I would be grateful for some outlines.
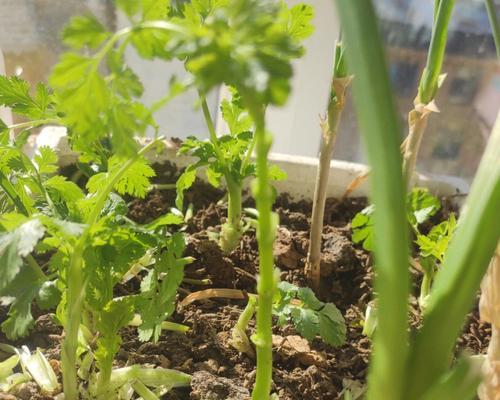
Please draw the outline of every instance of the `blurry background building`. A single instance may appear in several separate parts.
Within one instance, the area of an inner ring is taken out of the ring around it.
[[[469,180],[474,174],[486,141],[500,105],[500,69],[483,0],[457,0],[449,33],[445,65],[443,69],[447,77],[437,97],[440,114],[431,116],[419,159],[419,169],[428,172],[461,176]],[[46,79],[63,48],[60,43],[59,33],[72,15],[93,12],[110,30],[125,25],[127,21],[115,11],[112,0],[0,0],[0,48],[4,56],[7,75],[20,74],[23,78],[33,82]],[[270,110],[269,124],[276,137],[274,151],[298,155],[315,156],[319,145],[318,115],[324,112],[328,93],[334,41],[338,34],[339,24],[334,15],[332,0],[305,0],[316,7],[316,31],[306,44],[307,56],[295,64],[294,93],[286,107],[281,110]],[[375,0],[381,21],[381,28],[387,47],[389,70],[399,110],[402,136],[406,134],[407,114],[412,106],[421,72],[424,66],[431,33],[433,0]],[[163,134],[180,137],[191,135],[207,135],[201,114],[194,106],[196,93],[187,93],[156,115]],[[182,63],[145,62],[131,50],[127,55],[129,63],[140,73],[146,89],[144,100],[148,104],[164,94],[171,76],[184,74]],[[342,122],[334,157],[342,160],[363,161],[354,111],[350,102]],[[209,101],[214,112],[218,109],[218,93],[213,93]],[[500,0],[496,0],[497,8],[500,16]],[[288,0],[291,5],[299,0]]]

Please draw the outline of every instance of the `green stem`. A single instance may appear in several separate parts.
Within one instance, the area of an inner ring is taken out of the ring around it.
[[[0,185],[6,194],[10,199],[19,212],[27,216],[29,215],[29,211],[25,206],[18,194],[15,188],[10,181],[7,176],[0,171]]]
[[[28,264],[39,280],[43,281],[47,281],[48,279],[47,277],[42,270],[40,266],[31,254],[30,254],[26,256],[26,259]]]
[[[250,94],[246,99],[249,110],[255,124],[257,177],[253,189],[259,215],[257,233],[259,252],[258,308],[257,313],[257,326],[256,333],[253,338],[257,353],[257,361],[256,380],[252,395],[252,400],[265,400],[269,399],[272,381],[272,311],[273,299],[276,285],[274,273],[273,246],[276,230],[276,217],[272,212],[272,194],[268,170],[268,155],[272,142],[272,137],[265,130],[264,109],[257,104],[252,102],[253,98]]]
[[[485,4],[487,11],[488,15],[496,48],[497,56],[500,60],[500,24],[496,14],[496,8],[493,0],[485,0]]]
[[[218,139],[212,117],[209,110],[205,95],[199,90],[199,96],[203,113],[204,119],[206,123],[209,132],[211,144],[214,146],[214,150],[219,161],[223,165],[223,169],[226,170],[225,163],[225,158],[219,146]]]
[[[9,130],[14,129],[28,128],[32,128],[47,124],[59,124],[62,122],[58,119],[56,118],[49,118],[47,119],[35,120],[11,125],[7,127]]]
[[[65,337],[62,347],[61,355],[63,379],[63,387],[66,400],[77,400],[78,396],[78,388],[76,370],[76,353],[78,345],[78,335],[79,327],[82,317],[82,310],[85,297],[85,279],[83,267],[83,254],[90,229],[97,221],[106,200],[117,182],[130,167],[144,154],[156,145],[163,138],[159,138],[144,147],[133,157],[126,162],[122,166],[109,181],[107,185],[98,193],[94,206],[86,222],[86,228],[75,245],[68,269],[67,274]]]
[[[435,15],[435,22],[433,26],[433,30],[426,65],[423,72],[419,87],[418,95],[421,103],[426,104],[430,103],[434,99],[437,89],[438,79],[441,72],[445,51],[448,27],[455,0],[442,0],[436,1],[437,15]]]
[[[226,223],[222,226],[221,230],[220,243],[221,247],[225,253],[228,253],[235,249],[238,245],[242,234],[242,224],[241,220],[242,214],[242,189],[241,185],[235,182],[230,176],[226,176],[228,195],[228,217]]]
[[[392,92],[388,77],[387,67],[375,12],[372,1],[336,0],[337,8],[341,18],[343,30],[343,40],[346,46],[347,65],[355,77],[353,84],[355,104],[365,149],[372,169],[371,180],[371,198],[376,208],[374,216],[374,239],[376,272],[374,286],[377,294],[378,320],[377,333],[374,338],[374,346],[368,382],[368,400],[400,400],[405,398],[404,387],[407,375],[408,343],[408,324],[407,315],[409,288],[408,253],[408,236],[405,203],[405,193],[402,176],[400,146],[400,135]]]
[[[424,271],[423,277],[420,289],[419,301],[419,305],[421,310],[424,311],[427,305],[428,300],[428,296],[430,295],[433,278],[430,273]]]

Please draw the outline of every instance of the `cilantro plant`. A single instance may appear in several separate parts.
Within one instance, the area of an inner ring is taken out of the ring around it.
[[[202,105],[203,111],[210,134],[210,141],[202,141],[194,137],[190,137],[182,143],[179,153],[192,155],[198,158],[197,162],[189,166],[179,178],[176,185],[177,191],[176,205],[178,209],[183,209],[183,192],[191,186],[195,179],[196,171],[199,167],[205,166],[207,179],[215,187],[220,186],[220,182],[223,178],[227,188],[228,210],[227,221],[222,225],[219,242],[222,249],[227,253],[236,248],[244,229],[242,218],[242,194],[244,179],[250,176],[255,176],[255,165],[249,160],[254,146],[251,117],[242,107],[241,100],[234,89],[232,100],[223,100],[221,104],[222,115],[228,126],[231,134],[217,137],[211,115],[204,99]]]
[[[277,219],[271,212],[273,194],[270,185],[272,173],[267,161],[272,139],[265,127],[265,110],[267,105],[284,105],[290,90],[291,60],[302,55],[301,40],[311,33],[312,9],[304,4],[288,8],[284,3],[253,0],[192,1],[181,6],[167,2],[116,0],[115,5],[128,16],[131,26],[111,33],[92,16],[74,18],[63,32],[63,41],[70,48],[55,67],[49,80],[51,91],[40,85],[31,96],[27,85],[14,78],[3,80],[1,103],[28,117],[29,122],[9,127],[1,124],[2,138],[11,130],[37,127],[48,122],[67,126],[71,148],[80,153],[80,161],[96,166],[98,173],[90,177],[87,194],[78,191],[78,198],[66,204],[69,215],[59,214],[62,223],[51,222],[43,226],[51,234],[41,242],[56,249],[54,262],[62,295],[57,314],[66,331],[61,355],[65,399],[73,400],[78,397],[77,365],[83,377],[95,358],[98,371],[96,383],[89,386],[92,395],[100,398],[109,397],[117,387],[111,363],[120,341],[118,330],[132,319],[134,309],[142,310],[140,333],[142,338],[157,337],[163,319],[168,316],[181,268],[189,260],[180,258],[181,246],[143,228],[139,228],[126,219],[112,193],[142,196],[148,186],[152,171],[144,161],[143,155],[158,144],[154,141],[140,151],[134,136],[143,134],[148,127],[157,128],[151,115],[188,86],[200,92],[203,107],[205,94],[222,83],[234,87],[241,97],[241,109],[247,113],[253,127],[256,159],[254,192],[259,213],[258,235],[260,259],[259,299],[255,340],[257,348],[257,376],[253,399],[269,398],[272,364],[271,319],[276,280],[274,275],[272,249]],[[140,100],[143,89],[138,77],[125,61],[124,50],[132,45],[144,59],[183,60],[191,78],[186,84],[173,85],[165,96],[148,109]],[[155,248],[155,272],[148,275],[138,298],[112,299],[112,289],[129,265],[145,256],[146,249]],[[21,212],[22,191],[14,192],[9,177],[0,176],[13,206]],[[89,344],[96,333],[100,333],[95,349],[85,347],[79,339],[83,336]],[[250,172],[241,169],[252,153],[252,143],[241,160],[240,173],[244,175]],[[28,255],[29,245],[14,253],[22,258]],[[141,380],[136,368],[129,371],[130,379]],[[145,398],[149,394],[138,384],[136,391]],[[241,229],[231,215],[228,222]],[[188,380],[184,377],[177,377],[184,385]],[[237,135],[240,144],[245,138]]]
[[[273,304],[273,313],[277,318],[278,325],[283,326],[291,322],[300,335],[310,341],[319,336],[326,343],[332,346],[340,346],[345,342],[346,334],[345,320],[336,306],[332,303],[324,303],[317,299],[313,291],[309,288],[298,287],[287,282],[280,282]],[[254,358],[254,352],[245,331],[257,307],[257,298],[254,294],[248,297],[247,306],[240,316],[232,332],[231,345],[239,351]]]
[[[426,300],[429,296],[433,280],[439,266],[443,260],[443,256],[448,245],[456,225],[455,217],[452,213],[448,220],[441,223],[431,228],[430,232],[426,235],[421,232],[421,225],[438,212],[441,207],[439,200],[431,194],[427,189],[419,188],[415,188],[406,195],[407,221],[413,232],[419,255],[419,260],[418,264],[421,268],[423,273],[423,278],[420,291],[419,302],[421,309],[425,308]],[[361,243],[364,249],[368,251],[373,251],[374,241],[374,222],[373,215],[375,211],[374,205],[370,205],[356,215],[351,222],[352,231],[352,239],[354,243]]]

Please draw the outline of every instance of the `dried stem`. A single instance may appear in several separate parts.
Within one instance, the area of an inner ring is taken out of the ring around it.
[[[488,349],[486,359],[483,365],[484,381],[479,387],[478,394],[481,400],[498,400],[500,397],[500,243],[497,247],[496,253],[491,262],[487,273],[483,279],[481,286],[482,292],[480,303],[480,314],[482,319],[492,324],[492,335]]]
[[[333,86],[335,94],[329,104],[328,118],[321,123],[322,137],[316,181],[311,222],[310,239],[310,243],[306,265],[306,273],[312,287],[317,291],[319,287],[321,271],[320,272],[321,251],[323,224],[324,213],[331,160],[341,115],[344,108],[345,98],[345,92],[352,79],[351,77],[333,78]]]

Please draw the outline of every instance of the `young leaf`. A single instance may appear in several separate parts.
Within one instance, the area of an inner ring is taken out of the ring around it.
[[[352,236],[352,241],[355,243],[362,243],[364,249],[368,251],[373,251],[373,218],[374,206],[372,205],[367,207],[357,214],[351,222],[351,227],[353,231]]]
[[[431,194],[427,189],[421,188],[414,188],[407,196],[407,213],[409,222],[415,227],[424,222],[437,213],[441,206],[439,200]]]
[[[333,303],[324,303],[317,299],[313,291],[309,288],[301,288],[286,282],[280,282],[278,286],[279,292],[278,296],[274,303],[273,313],[278,316],[278,322],[281,326],[288,322],[292,321],[297,330],[302,336],[308,340],[313,340],[318,334],[327,345],[336,346],[342,345],[345,341],[346,331],[345,321],[340,312]]]
[[[37,153],[34,157],[34,161],[40,174],[51,174],[57,171],[58,168],[57,163],[58,159],[57,155],[54,150],[47,146],[44,146],[39,148]]]
[[[0,233],[0,293],[4,290],[18,274],[23,263],[23,258],[30,254],[38,242],[44,235],[45,229],[38,219],[33,219],[24,223],[13,231],[5,233]]]
[[[66,179],[66,177],[60,175],[56,175],[48,179],[43,183],[45,188],[55,197],[60,199],[67,203],[71,203],[75,202],[84,197],[83,191],[80,188],[80,187],[73,182]]]
[[[150,178],[155,176],[155,172],[147,163],[146,159],[140,159],[135,162],[115,184],[114,188],[120,195],[128,194],[135,197],[142,198],[146,195],[150,187]],[[104,173],[99,173],[91,177],[87,183],[87,189],[92,193],[98,192],[106,183],[109,179],[113,179],[114,174],[119,170],[125,160],[122,157],[114,156],[108,160],[109,171]]]
[[[62,35],[63,43],[75,49],[80,49],[86,46],[92,49],[96,48],[102,44],[110,35],[110,34],[98,20],[92,14],[87,16],[77,16],[72,18],[69,23],[64,29]]]
[[[294,39],[299,40],[308,38],[314,31],[314,27],[312,24],[312,20],[314,16],[314,10],[312,6],[305,4],[297,4],[290,8],[284,8],[282,12],[282,17],[284,20],[285,31]]]
[[[40,83],[37,86],[34,99],[30,94],[30,87],[29,83],[15,76],[10,77],[2,76],[0,74],[0,104],[11,108],[13,112],[26,116],[32,119],[40,119],[44,117],[51,103],[50,96],[46,87]]]

